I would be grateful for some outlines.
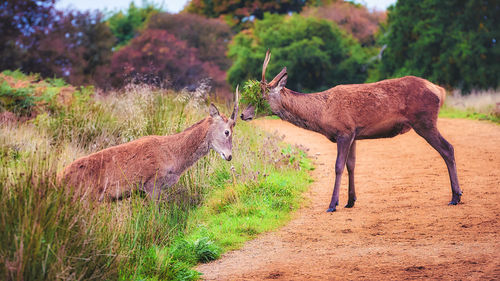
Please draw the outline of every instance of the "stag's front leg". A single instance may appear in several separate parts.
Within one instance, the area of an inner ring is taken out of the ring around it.
[[[349,191],[348,196],[349,194],[347,206],[346,204],[344,208],[352,208],[354,205],[356,200],[356,196],[354,182],[354,173],[356,157],[355,153],[356,141],[354,140],[351,145],[347,158],[347,160],[346,164],[348,172],[349,178],[349,188],[348,186]]]
[[[335,173],[336,173],[334,189],[329,207],[326,212],[332,212],[336,211],[336,207],[338,204],[339,196],[339,192],[342,174],[345,166],[349,150],[352,143],[354,139],[354,135],[350,136],[341,136],[337,137],[337,156],[335,168]]]

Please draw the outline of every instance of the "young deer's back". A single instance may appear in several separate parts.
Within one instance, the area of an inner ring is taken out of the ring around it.
[[[82,192],[88,192],[90,196],[96,199],[111,198],[119,199],[138,185],[139,189],[143,185],[153,181],[160,186],[167,185],[169,181],[176,181],[177,177],[173,172],[178,161],[175,156],[175,136],[147,136],[131,142],[108,148],[81,158],[77,160],[64,169],[62,176],[64,178],[67,185],[77,187],[88,187]]]

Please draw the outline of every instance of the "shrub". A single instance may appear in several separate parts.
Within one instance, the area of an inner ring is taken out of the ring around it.
[[[362,45],[366,46],[375,45],[376,35],[381,23],[385,22],[386,18],[385,12],[377,11],[369,11],[365,6],[346,1],[334,1],[326,5],[318,6],[307,6],[301,13],[301,15],[326,19],[336,23],[341,28],[346,31],[359,41]]]
[[[268,77],[272,77],[286,65],[289,75],[287,87],[299,91],[309,90],[314,91],[322,90],[338,84],[363,82],[367,76],[363,66],[364,55],[363,51],[358,43],[350,38],[335,25],[325,20],[303,17],[299,15],[288,16],[266,15],[263,20],[257,21],[251,30],[241,32],[233,38],[228,54],[234,62],[228,73],[228,79],[233,88],[238,82],[260,77],[263,60],[267,49],[271,49],[272,57],[268,66]]]
[[[197,51],[193,48],[188,47],[186,42],[178,39],[173,35],[164,30],[157,30],[147,29],[140,36],[133,39],[130,44],[120,50],[113,55],[110,72],[111,78],[111,85],[117,88],[122,87],[129,83],[149,84],[159,87],[171,86],[176,89],[180,89],[188,85],[194,84],[201,79],[207,76],[206,66],[197,58]]]
[[[500,85],[500,63],[500,54],[497,41],[499,21],[498,12],[500,5],[497,1],[478,1],[470,0],[458,2],[451,0],[410,1],[406,0],[397,2],[395,6],[389,10],[388,21],[388,32],[381,42],[388,45],[382,56],[381,73],[387,77],[392,77],[408,75],[415,75],[429,79],[434,82],[461,89],[466,93],[474,89],[497,89]]]

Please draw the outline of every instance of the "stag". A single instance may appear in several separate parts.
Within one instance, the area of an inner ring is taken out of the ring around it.
[[[436,126],[438,112],[443,103],[445,96],[444,89],[422,78],[411,76],[364,84],[339,85],[322,92],[304,94],[285,88],[287,80],[287,72],[286,67],[268,84],[265,79],[265,72],[270,59],[270,53],[268,50],[263,64],[261,86],[262,96],[269,104],[272,112],[281,118],[300,127],[320,133],[327,137],[331,141],[337,143],[337,156],[335,166],[335,181],[332,197],[327,212],[335,212],[339,197],[339,190],[342,174],[346,165],[349,177],[347,209],[353,207],[356,199],[354,179],[356,140],[384,138],[388,138],[408,132],[412,128],[432,146],[442,157],[447,165],[452,191],[452,198],[449,204],[454,206],[460,202],[462,193],[458,181],[453,146],[443,138]],[[252,120],[255,115],[255,106],[249,105],[240,116],[244,120]]]
[[[224,160],[231,161],[232,157],[232,135],[238,113],[238,89],[237,87],[235,103],[230,119],[221,114],[215,105],[211,104],[209,108],[209,116],[203,119],[180,133],[167,136],[147,136],[131,142],[111,147],[81,158],[68,165],[59,175],[59,180],[70,186],[77,187],[82,193],[100,201],[105,200],[117,200],[129,195],[134,190],[144,191],[151,198],[160,199],[161,190],[176,184],[182,173],[212,149],[221,155]]]

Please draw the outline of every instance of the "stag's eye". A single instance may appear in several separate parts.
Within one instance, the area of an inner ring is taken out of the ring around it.
[[[230,133],[230,131],[229,130],[225,130],[224,135],[225,133],[226,137],[228,137]]]

